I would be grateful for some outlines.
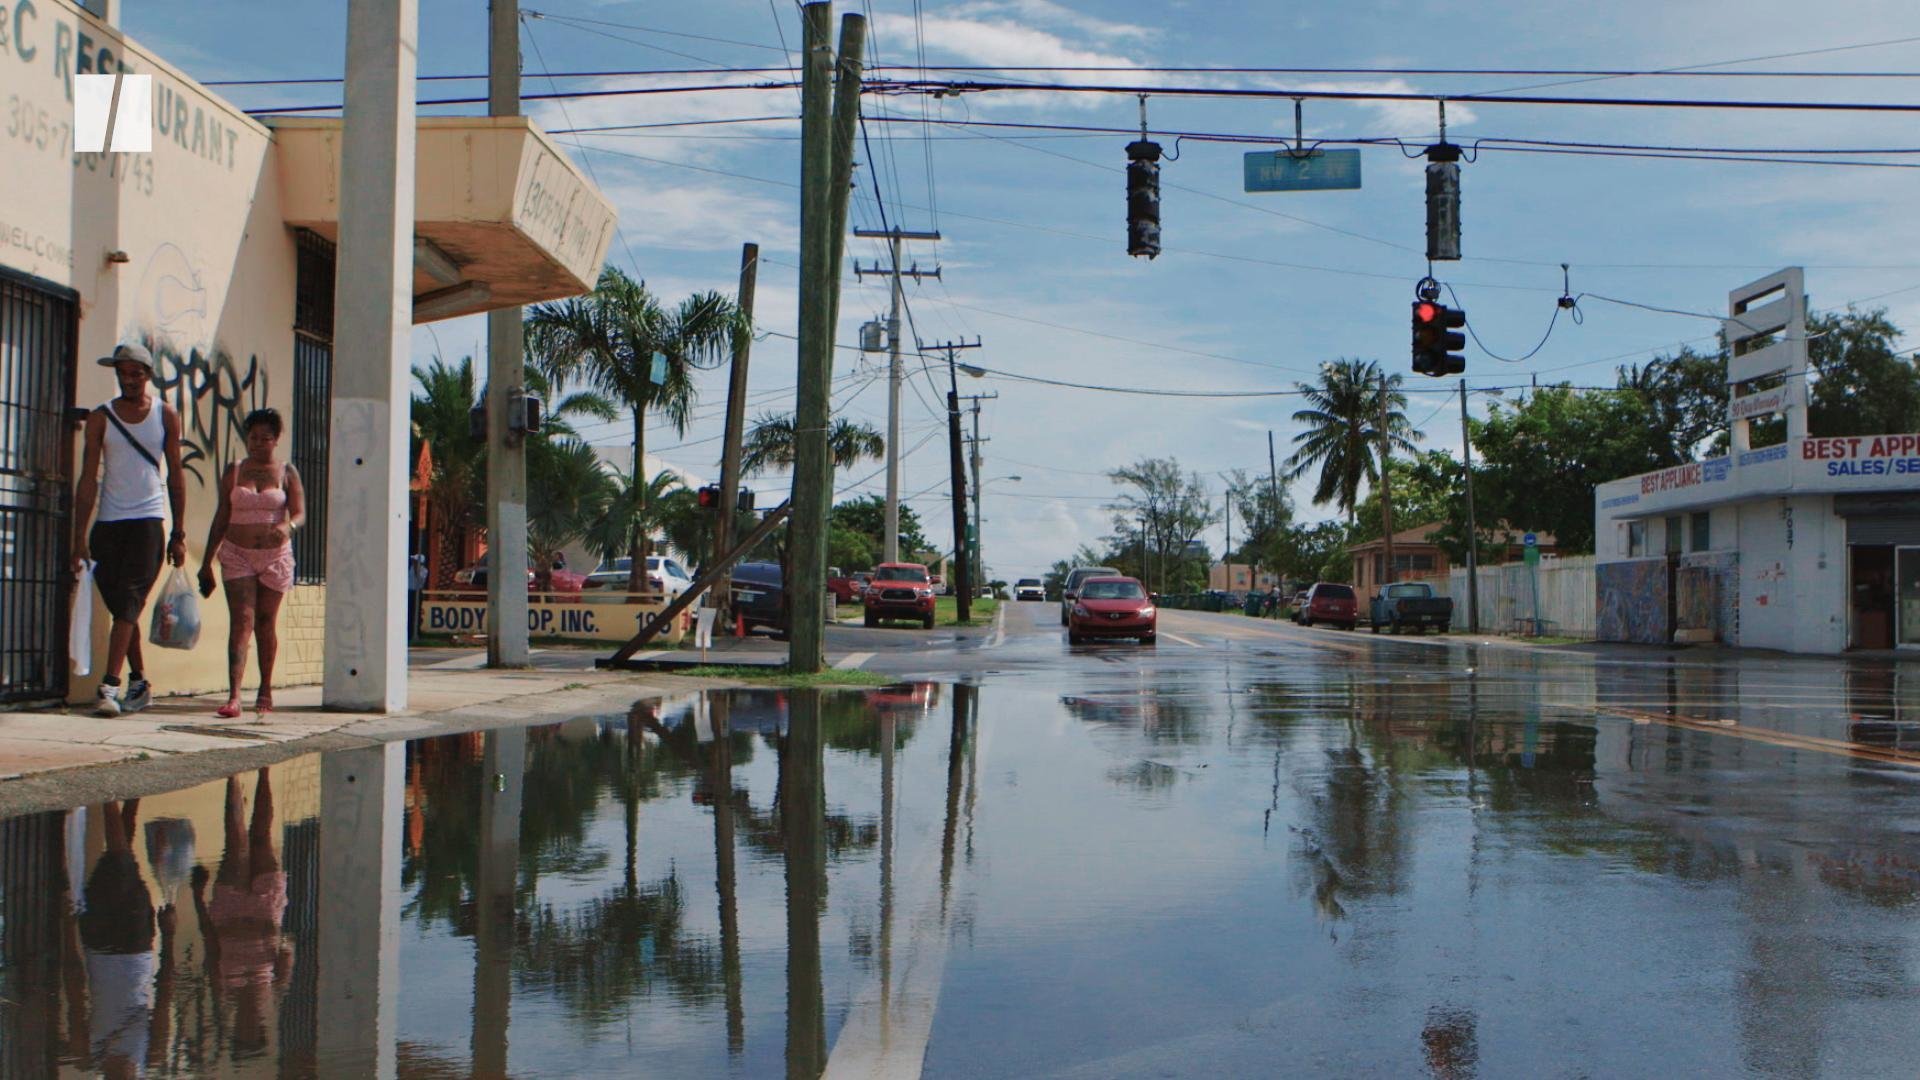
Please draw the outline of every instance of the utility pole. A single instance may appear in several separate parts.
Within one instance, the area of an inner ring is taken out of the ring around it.
[[[1380,492],[1381,496],[1385,566],[1381,586],[1392,583],[1394,575],[1393,525],[1391,500],[1390,473],[1391,444],[1389,427],[1390,401],[1389,385],[1386,374],[1383,370],[1380,375],[1380,409],[1379,426],[1380,448]]]
[[[889,343],[888,426],[886,441],[886,490],[883,547],[883,562],[899,561],[900,437],[901,396],[904,374],[901,351],[902,276],[909,276],[918,282],[925,277],[940,278],[940,268],[924,272],[915,263],[909,271],[901,268],[901,243],[908,239],[938,241],[942,237],[938,231],[908,231],[894,228],[889,230],[854,230],[854,236],[864,238],[885,238],[890,241],[891,267],[862,267],[856,262],[854,269],[858,279],[870,274],[888,274],[891,278],[891,309],[888,324]]]
[[[965,467],[963,463],[962,438],[955,352],[961,349],[981,347],[977,338],[974,343],[956,342],[943,343],[931,347],[945,352],[950,378],[948,410],[950,453],[950,480],[956,574],[955,572],[957,618],[962,622],[970,621],[972,577],[967,556],[967,490]]]
[[[996,392],[984,395],[972,395],[964,399],[971,402],[973,421],[972,437],[968,441],[970,448],[970,463],[972,478],[972,501],[974,537],[969,554],[976,590],[984,580],[984,567],[982,554],[981,529],[983,519],[981,509],[983,459],[979,447],[985,440],[980,435],[980,401],[993,400],[999,396]]]
[[[1275,524],[1279,522],[1280,503],[1277,479],[1277,459],[1275,453],[1273,432],[1269,428],[1268,435],[1270,470],[1270,495]],[[1278,578],[1278,566],[1271,568]]]
[[[1234,584],[1232,556],[1233,548],[1231,541],[1232,490],[1230,486],[1224,492],[1224,511],[1226,535],[1226,543],[1224,557],[1226,568],[1226,583],[1223,591],[1231,592]]]
[[[524,344],[521,307],[516,306],[491,310],[487,315],[488,352],[486,385],[487,471],[488,608],[485,622],[489,668],[523,668],[530,664],[527,590],[521,568],[528,556],[526,455],[522,439],[509,430],[510,399],[524,393]],[[519,0],[490,0],[488,116],[500,117],[520,114]]]
[[[850,13],[843,18],[838,60],[829,42],[833,6],[827,1],[803,4],[801,259],[794,463],[789,532],[788,612],[789,669],[796,673],[816,673],[824,667],[824,627],[827,521],[832,497],[832,461],[827,438],[835,329],[846,204],[850,189],[852,139],[857,115],[865,26],[864,17]]]
[[[1470,632],[1479,633],[1477,574],[1477,550],[1478,542],[1473,489],[1471,445],[1468,421],[1467,388],[1463,377],[1460,383],[1461,418],[1463,441],[1463,458],[1465,466],[1465,493],[1468,530],[1467,557],[1468,591],[1468,617]]]
[[[729,384],[723,443],[718,518],[715,524],[715,545],[713,556],[716,560],[732,549],[732,526],[737,510],[737,494],[740,483],[742,447],[750,355],[752,342],[752,319],[757,279],[758,244],[745,242],[742,249],[738,299],[742,320],[733,337]],[[716,583],[718,619],[728,620],[731,602],[730,574]]]

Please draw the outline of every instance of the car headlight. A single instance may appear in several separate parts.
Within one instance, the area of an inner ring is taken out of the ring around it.
[[[916,589],[916,593],[919,597],[926,598],[931,598],[934,594],[931,588],[922,587]]]
[[[1072,613],[1076,616],[1083,617],[1090,617],[1090,612],[1085,607],[1076,603],[1072,609]]]
[[[1150,605],[1141,609],[1139,613],[1141,617],[1153,617],[1156,613],[1156,609]]]

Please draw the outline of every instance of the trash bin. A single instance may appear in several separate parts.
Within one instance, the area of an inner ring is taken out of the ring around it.
[[[1250,591],[1245,596],[1244,613],[1249,616],[1258,617],[1262,615],[1264,604],[1264,597],[1261,593]]]

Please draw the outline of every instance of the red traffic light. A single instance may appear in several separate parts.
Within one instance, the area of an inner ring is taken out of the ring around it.
[[[1437,319],[1440,309],[1437,304],[1430,302],[1419,302],[1414,305],[1414,318],[1421,323],[1431,323]]]
[[[718,489],[711,486],[701,486],[697,491],[698,505],[703,508],[715,508],[718,504]]]

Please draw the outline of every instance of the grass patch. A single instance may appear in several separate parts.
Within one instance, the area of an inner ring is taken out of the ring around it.
[[[747,665],[703,665],[667,673],[692,677],[734,680],[763,685],[800,688],[849,686],[854,687],[868,687],[890,685],[900,681],[897,677],[859,670],[829,669],[818,673],[804,674],[791,673],[785,666],[772,667]]]
[[[957,610],[958,598],[953,596],[936,597],[935,613],[937,626],[954,626],[980,625],[991,622],[999,603],[996,598],[982,598],[974,600],[971,606],[971,619],[966,622],[959,621]]]

